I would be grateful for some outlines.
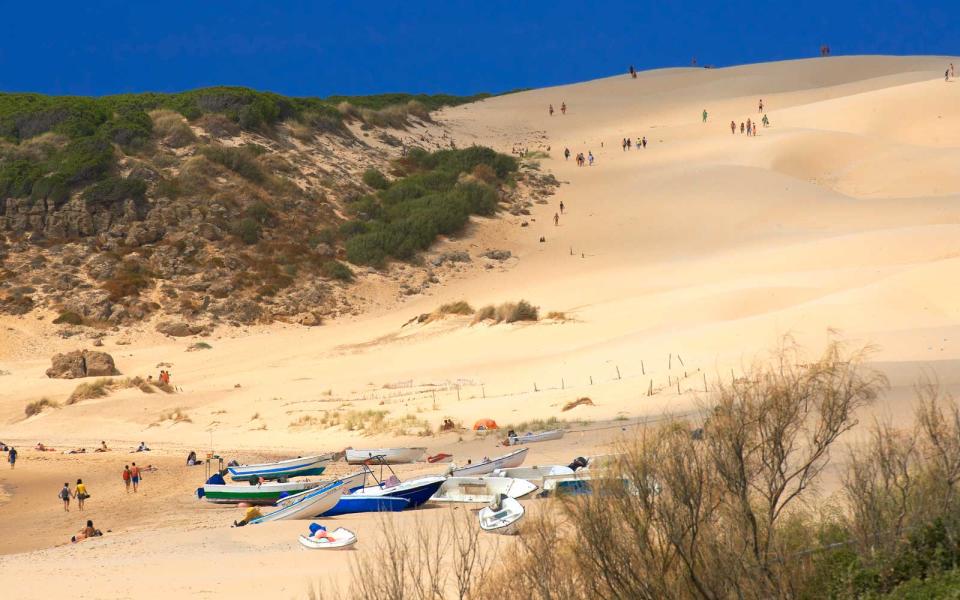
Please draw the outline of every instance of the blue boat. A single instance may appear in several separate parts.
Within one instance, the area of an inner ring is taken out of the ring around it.
[[[401,482],[390,466],[381,460],[381,477],[378,478],[368,466],[364,466],[365,482],[367,477],[371,478],[377,485],[365,486],[348,494],[353,497],[393,497],[406,499],[409,503],[408,508],[416,508],[427,502],[438,490],[447,479],[443,476],[434,475],[424,476]],[[383,466],[390,470],[391,476],[387,479],[383,479]]]
[[[317,516],[328,517],[346,514],[369,512],[395,512],[404,510],[410,505],[410,501],[404,498],[389,496],[365,496],[343,495],[333,508]]]

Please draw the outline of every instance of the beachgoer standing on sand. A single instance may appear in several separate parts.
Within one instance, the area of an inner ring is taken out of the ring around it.
[[[554,219],[555,226],[558,226],[559,224],[559,214],[555,212]]]
[[[949,67],[946,71],[945,69],[945,81],[949,81],[950,72]]]
[[[10,447],[8,454],[8,460],[11,469],[14,469],[17,458],[17,452],[14,447]]]
[[[126,464],[122,473],[122,478],[128,495],[130,491],[131,479],[131,472],[129,466]]]
[[[554,109],[551,102],[551,104],[549,106],[549,114],[551,117],[554,113]]]
[[[708,116],[706,109],[703,109],[702,116],[702,122],[705,123],[706,123]]]
[[[570,153],[569,148],[565,148],[564,153],[565,160],[568,160],[570,155]]]
[[[136,463],[132,463],[132,465],[130,469],[131,481],[134,493],[138,492],[138,488],[140,481],[140,470]]]
[[[758,112],[763,113],[763,101],[761,98],[759,101],[759,108]]]
[[[561,107],[561,111],[564,116],[566,114],[567,106],[564,101],[563,103],[562,101]]]
[[[742,135],[745,131],[745,124],[742,122],[741,121],[740,128],[740,132]]]
[[[626,140],[626,144],[627,148],[628,151],[632,149],[632,143],[631,138],[628,137]]]
[[[764,113],[762,120],[764,127],[768,127],[769,125],[769,120],[767,115],[765,114]]]
[[[625,151],[626,151],[627,145],[626,139],[625,137],[622,141],[621,146],[622,144],[622,150]]]
[[[594,160],[594,156],[592,155],[592,151],[588,151],[588,157],[589,165],[592,166],[593,166]]]
[[[731,129],[731,133],[734,134],[736,133],[736,123],[733,121],[731,121],[730,125]]]
[[[78,508],[82,511],[84,506],[84,502],[89,496],[85,486],[82,481],[82,479],[78,479],[75,489],[75,493],[74,495],[78,502]]]
[[[69,484],[65,482],[63,487],[60,491],[58,495],[64,504],[64,508],[65,512],[69,512],[70,499],[72,495]]]
[[[560,214],[563,214],[565,206],[562,200],[559,204]]]
[[[642,140],[642,144],[643,148],[646,148],[647,144],[647,140],[645,136],[644,136]]]

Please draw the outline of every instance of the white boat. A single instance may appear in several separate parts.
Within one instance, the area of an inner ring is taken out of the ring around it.
[[[329,510],[335,506],[344,492],[344,485],[338,481],[329,485],[311,490],[300,496],[297,500],[285,505],[270,513],[252,520],[248,524],[258,524],[278,520],[301,519],[309,519]]]
[[[353,492],[351,496],[386,496],[404,498],[410,502],[410,508],[417,508],[429,500],[433,496],[446,480],[443,476],[431,475],[403,481],[393,478],[385,482],[359,489]]]
[[[363,464],[369,462],[372,464],[398,464],[413,463],[421,460],[428,450],[424,447],[414,447],[412,448],[391,448],[369,449],[360,450],[354,449],[349,449],[345,451],[346,461],[349,464]]]
[[[262,479],[267,480],[289,479],[294,477],[319,475],[323,473],[327,464],[335,460],[339,456],[336,452],[328,454],[290,459],[268,463],[234,466],[227,467],[231,477],[235,481],[245,481]]]
[[[198,495],[210,503],[230,504],[245,503],[253,505],[271,505],[275,503],[285,494],[296,494],[309,491],[328,482],[316,481],[294,481],[281,483],[273,482],[267,482],[256,484],[247,483],[235,484],[215,484],[207,483],[198,491]]]
[[[565,435],[565,431],[560,429],[534,433],[528,433],[516,436],[509,436],[507,439],[507,444],[512,446],[560,439]]]
[[[517,467],[496,469],[491,474],[492,477],[507,477],[526,480],[541,487],[545,477],[554,477],[573,474],[574,470],[566,466],[555,465],[547,466]]]
[[[351,547],[357,542],[357,538],[356,534],[349,530],[339,527],[328,534],[333,540],[315,538],[313,535],[300,535],[299,540],[302,545],[309,549],[343,549]]]
[[[520,466],[524,461],[529,448],[523,448],[493,459],[487,459],[479,463],[465,465],[461,467],[454,466],[448,474],[452,477],[475,476],[488,474],[497,469],[516,467]]]
[[[515,499],[507,497],[498,497],[491,505],[480,510],[478,517],[480,526],[483,531],[504,535],[514,535],[518,532],[520,524],[525,514],[524,506]]]
[[[509,498],[519,498],[527,495],[536,490],[538,486],[526,480],[503,477],[449,477],[431,498],[432,501],[445,502],[478,503],[492,503],[500,494]]]

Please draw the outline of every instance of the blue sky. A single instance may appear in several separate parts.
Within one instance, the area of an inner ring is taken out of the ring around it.
[[[468,93],[543,86],[585,80],[624,71],[631,63],[642,69],[688,65],[692,56],[717,66],[813,56],[822,42],[830,44],[834,54],[960,54],[960,6],[956,2],[875,0],[871,2],[700,2],[506,1],[306,2],[263,1],[121,2],[29,2],[2,0],[3,32],[0,36],[0,90],[93,95],[142,91],[176,91],[217,84],[240,85],[294,95],[363,94],[385,92]]]

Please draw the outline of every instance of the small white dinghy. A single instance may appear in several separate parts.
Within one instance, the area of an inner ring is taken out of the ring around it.
[[[400,464],[413,463],[422,459],[426,453],[427,448],[423,447],[413,447],[411,448],[390,448],[368,449],[349,449],[345,451],[346,463],[355,465],[367,463],[372,464]]]
[[[357,537],[355,533],[342,527],[339,527],[331,532],[326,533],[328,537],[315,538],[315,534],[323,528],[313,524],[309,535],[299,535],[299,542],[305,547],[309,549],[326,549],[337,550],[349,548],[357,542]]]
[[[479,463],[463,465],[462,467],[454,465],[448,474],[454,477],[459,477],[476,476],[488,474],[497,469],[515,467],[520,466],[524,461],[529,448],[523,448],[493,459],[486,459]]]
[[[493,502],[498,496],[505,496],[511,498],[520,498],[535,491],[538,486],[526,480],[501,477],[449,477],[430,500],[440,502],[487,503]]]
[[[504,535],[514,535],[518,533],[520,524],[525,514],[525,509],[519,501],[502,495],[497,497],[491,505],[480,510],[478,517],[480,526],[483,531]]]
[[[566,466],[556,465],[548,465],[546,466],[518,467],[497,469],[491,473],[490,477],[506,477],[525,480],[535,484],[541,487],[545,478],[561,476],[574,474],[574,470]]]

